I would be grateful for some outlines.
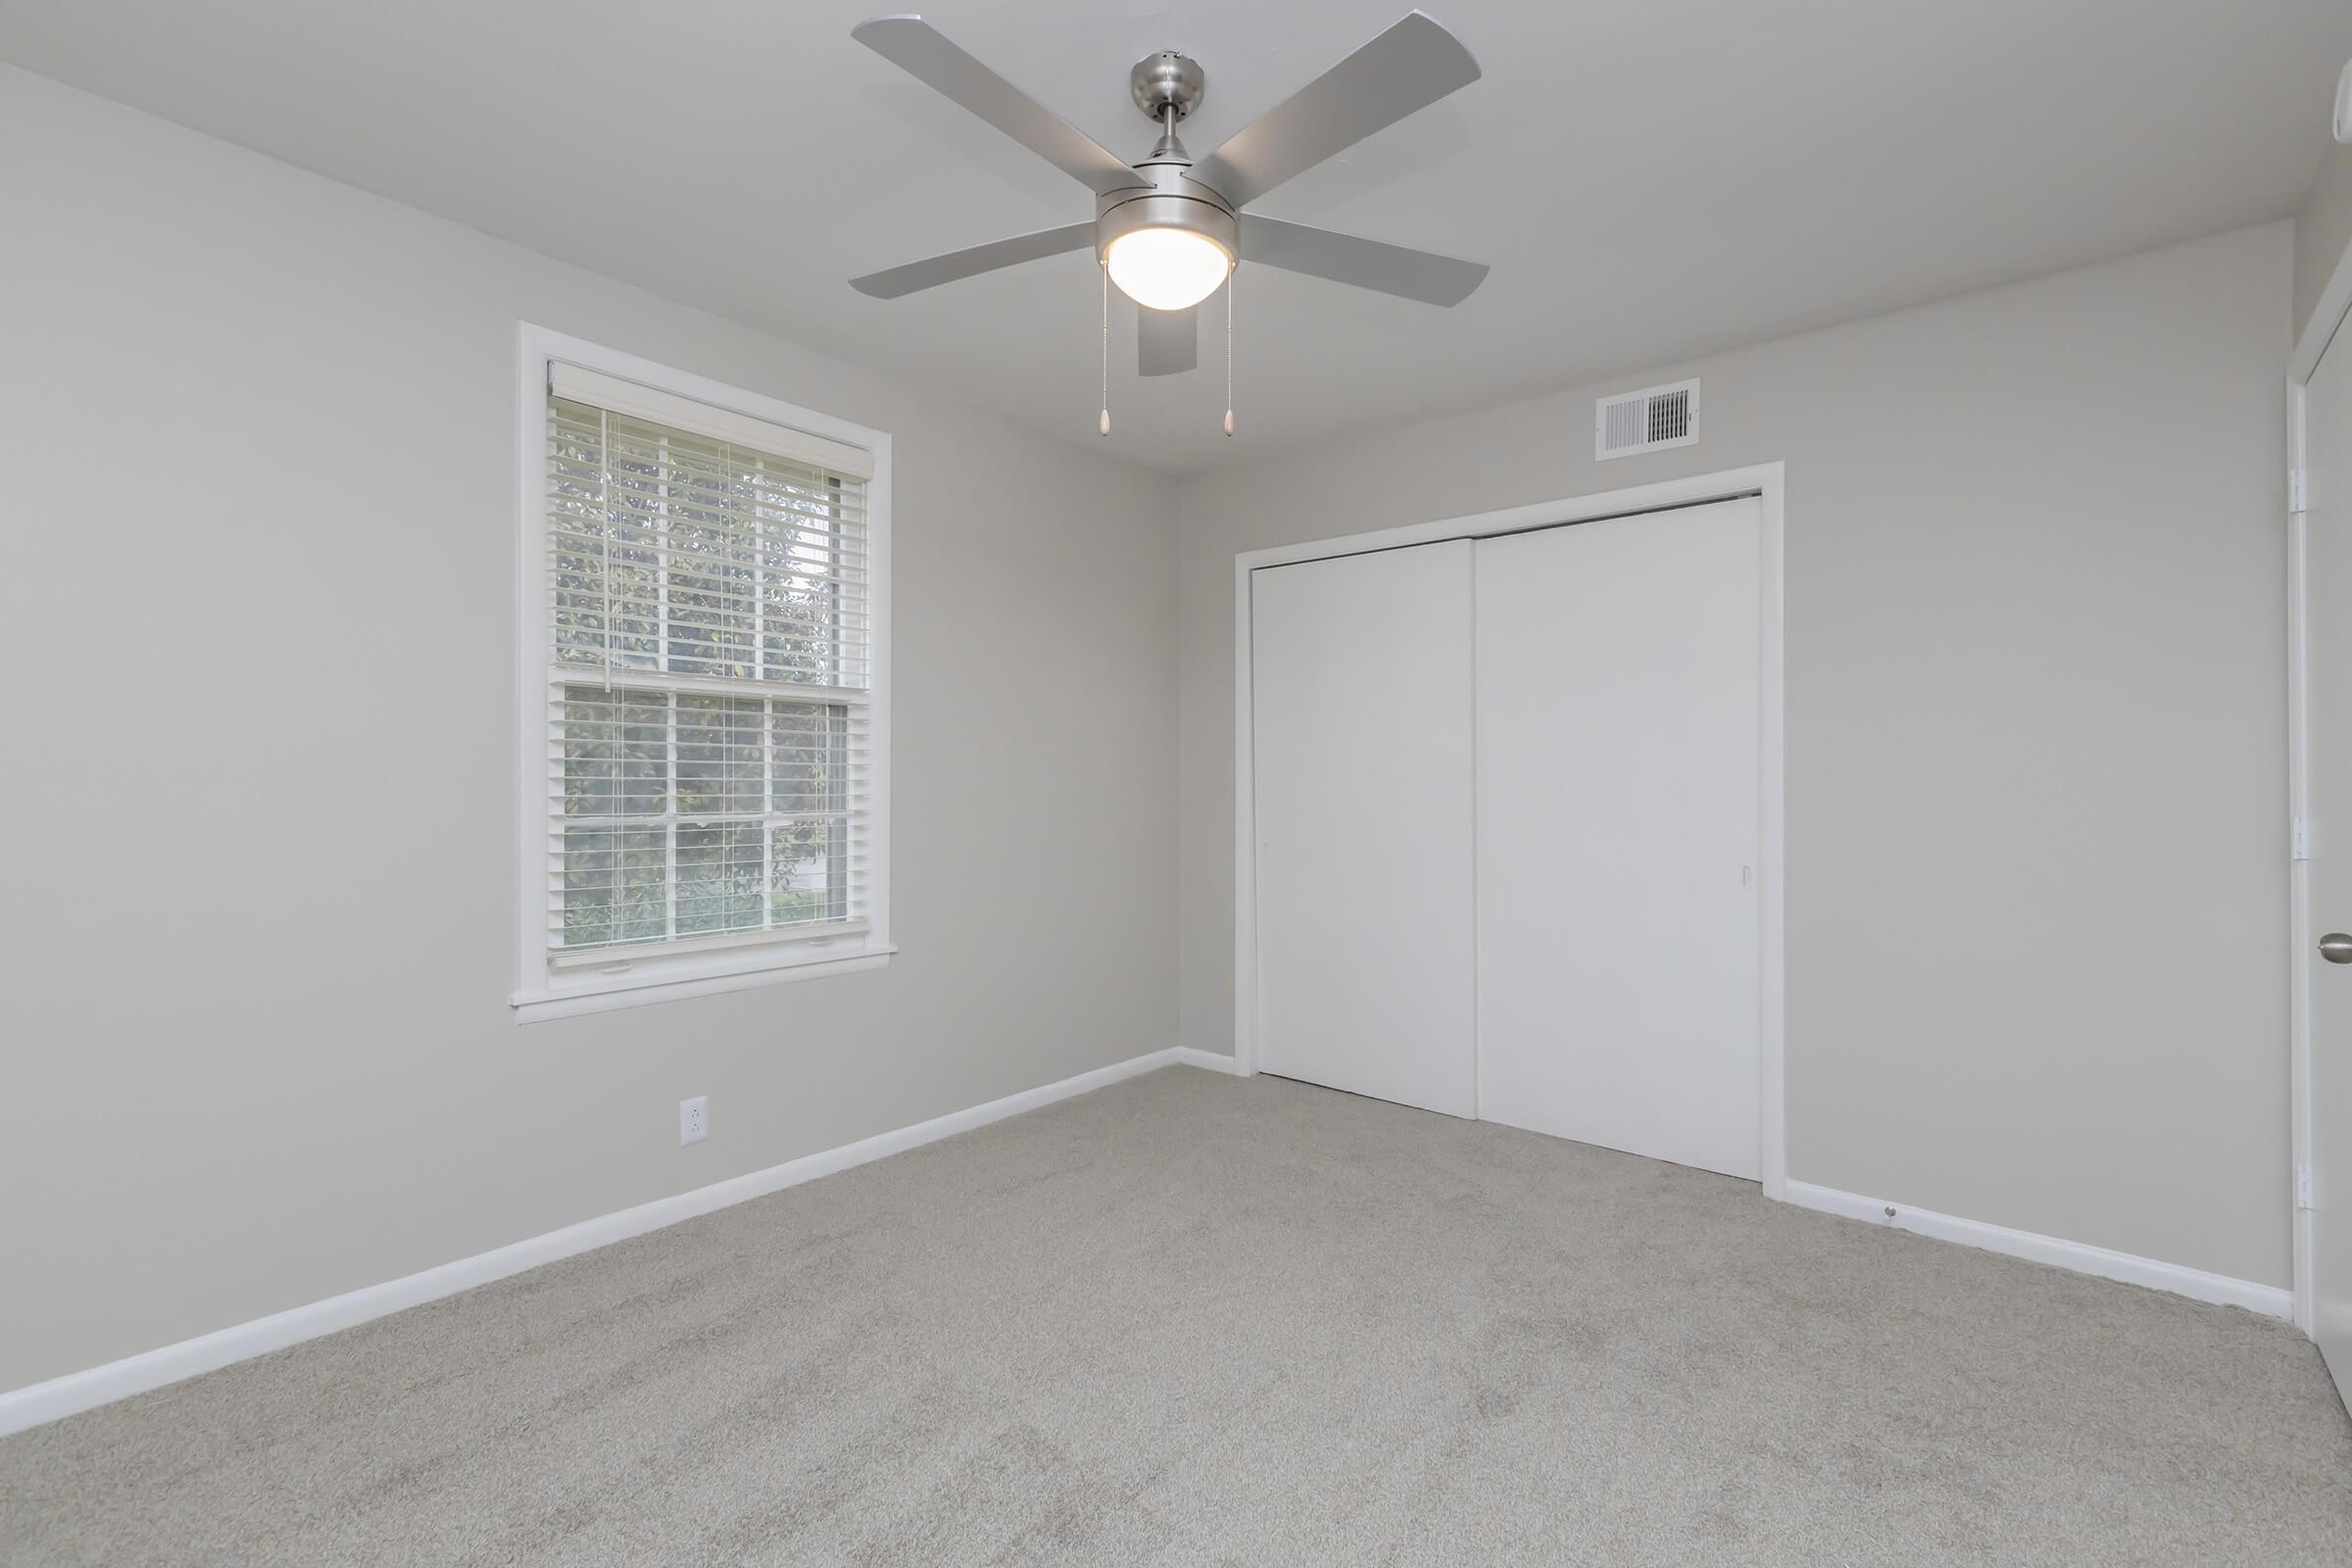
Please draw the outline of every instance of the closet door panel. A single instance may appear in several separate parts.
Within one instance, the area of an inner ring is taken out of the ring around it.
[[[1465,1117],[1475,1113],[1471,543],[1451,542],[1258,569],[1251,577],[1258,1064],[1263,1071]]]
[[[1759,1176],[1759,915],[1754,872],[1759,857],[1759,504],[1743,500],[1483,540],[1476,546],[1476,737],[1479,1114],[1484,1118],[1746,1178]]]

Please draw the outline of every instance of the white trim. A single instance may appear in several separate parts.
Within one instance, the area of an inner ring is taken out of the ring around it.
[[[1241,553],[1235,557],[1235,912],[1234,1070],[1246,1075],[1256,1072],[1256,961],[1250,587],[1252,571],[1262,567],[1462,538],[1476,538],[1754,495],[1761,501],[1760,638],[1762,642],[1759,770],[1762,839],[1760,874],[1760,1177],[1765,1196],[1781,1199],[1788,1184],[1785,1081],[1785,690],[1783,583],[1785,464],[1778,462],[1449,519]]]
[[[516,742],[515,983],[510,998],[516,1022],[529,1022],[881,967],[897,950],[890,939],[891,613],[891,435],[524,322],[517,328],[516,476],[516,700],[513,722]],[[551,366],[561,362],[872,455],[865,495],[871,638],[865,709],[869,739],[865,933],[856,945],[820,949],[794,938],[757,951],[639,954],[621,973],[590,968],[555,972],[546,964],[546,827],[544,708],[549,666],[543,541],[547,386]]]
[[[791,944],[823,949],[851,938],[853,949],[863,949],[869,926],[860,918],[762,929],[749,929],[671,938],[665,941],[604,945],[551,953],[549,962],[554,970],[600,969],[626,970],[642,957],[693,953],[739,953]],[[831,953],[819,955],[819,959],[840,956]]]
[[[2306,515],[2291,506],[2286,522],[2288,565],[2287,600],[2287,742],[2289,914],[2290,1146],[2287,1179],[2292,1257],[2292,1320],[2307,1336],[2316,1333],[2311,1213],[2298,1202],[2298,1174],[2311,1162],[2311,1068],[2310,1003],[2312,927],[2308,865],[2292,839],[2298,824],[2308,824],[2309,808],[2307,573]],[[2291,378],[2286,389],[2289,474],[2299,471],[2304,464],[2306,386]]]
[[[851,950],[812,952],[784,949],[738,953],[695,954],[665,957],[659,975],[643,979],[622,975],[584,974],[563,994],[515,992],[510,999],[516,1023],[532,1023],[763,986],[866,971],[884,966],[896,950],[862,943]],[[705,960],[708,967],[685,973],[689,959]]]
[[[784,1163],[559,1229],[478,1254],[115,1361],[0,1394],[0,1436],[86,1410],[568,1257],[965,1132],[1150,1072],[1209,1054],[1169,1048]]]
[[[2292,354],[2287,376],[2288,708],[2288,821],[2308,830],[2310,807],[2308,670],[2308,518],[2297,503],[2308,506],[2307,388],[2352,307],[2352,247],[2347,247]],[[2293,1322],[2308,1335],[2316,1334],[2316,1294],[2313,1273],[2313,1214],[2299,1202],[2303,1172],[2312,1165],[2310,990],[2314,972],[2308,861],[2289,856],[2290,1073],[2290,1159],[2287,1181],[2292,1250]]]
[[[1179,1063],[1228,1075],[1242,1075],[1239,1064],[1231,1054],[1206,1051],[1195,1048],[1175,1047],[1175,1058]]]
[[[2291,1298],[2288,1290],[2096,1247],[1886,1201],[1800,1181],[1788,1182],[1785,1199],[1795,1205],[2062,1268],[2282,1318],[2290,1315]]]
[[[1234,631],[1236,651],[1234,666],[1234,901],[1233,1052],[1237,1073],[1245,1077],[1256,1074],[1256,929],[1252,607],[1250,555],[1236,556]]]

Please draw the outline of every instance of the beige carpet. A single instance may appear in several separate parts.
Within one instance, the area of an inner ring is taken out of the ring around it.
[[[1272,1080],[1238,1081],[1180,1067],[0,1443],[0,1560],[13,1563],[1577,1564],[2312,1564],[2352,1562],[2352,1430],[2309,1343],[2274,1321],[1765,1202],[1750,1186],[1633,1157]]]

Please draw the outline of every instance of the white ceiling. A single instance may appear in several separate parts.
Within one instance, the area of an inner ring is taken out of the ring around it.
[[[1447,312],[1257,268],[1239,278],[1239,437],[1225,440],[1216,306],[1204,308],[1200,370],[1146,383],[1135,378],[1133,311],[1113,296],[1111,439],[1096,436],[1098,270],[1083,251],[890,303],[856,295],[846,277],[932,253],[1091,217],[1090,193],[851,41],[850,26],[895,0],[404,0],[375,6],[302,0],[0,0],[0,54],[17,64],[854,361],[913,378],[1067,437],[1179,473],[1329,434],[1479,407],[2291,213],[2326,145],[2331,82],[2352,48],[2352,6],[2338,0],[1647,0],[1636,5],[1423,0],[1485,66],[1485,79],[1268,195],[1264,213],[1492,262],[1493,276],[1466,304]],[[935,0],[929,21],[1115,152],[1140,158],[1152,133],[1127,97],[1127,67],[1149,51],[1179,47],[1207,68],[1208,94],[1184,134],[1198,156],[1403,14],[1409,0],[1214,0],[1158,8],[1086,0]]]

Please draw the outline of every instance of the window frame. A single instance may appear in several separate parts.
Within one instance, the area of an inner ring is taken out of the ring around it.
[[[889,922],[891,641],[891,436],[883,432],[525,322],[518,323],[516,456],[516,677],[513,722],[515,739],[515,985],[510,999],[515,1022],[530,1022],[763,985],[879,968],[894,955]],[[808,935],[670,951],[640,947],[605,964],[551,964],[546,926],[547,852],[546,714],[553,641],[546,564],[548,367],[558,361],[861,449],[871,455],[874,471],[864,494],[869,576],[867,846],[869,873],[860,931],[817,926]]]

